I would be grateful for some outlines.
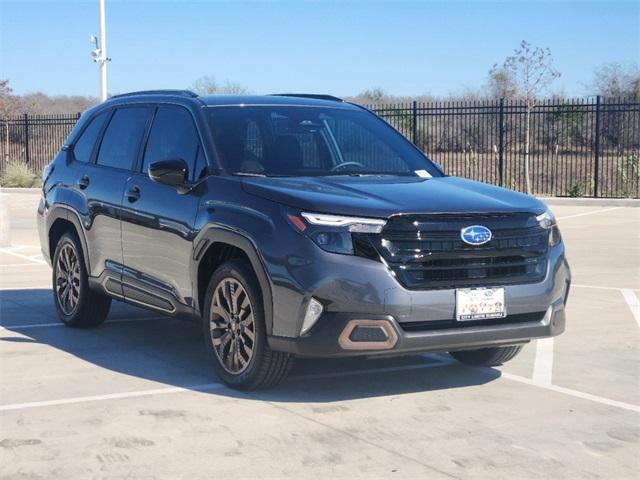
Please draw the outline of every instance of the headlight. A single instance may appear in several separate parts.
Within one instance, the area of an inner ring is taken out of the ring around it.
[[[559,229],[557,225],[556,218],[550,210],[546,210],[544,213],[537,216],[536,219],[538,222],[539,226],[545,229],[550,230],[549,235],[549,245],[554,246],[560,243],[561,237]]]
[[[346,227],[350,232],[365,233],[380,233],[386,224],[386,220],[355,217],[351,217],[332,215],[308,213],[304,212],[300,214],[312,225],[318,225],[332,227]]]
[[[50,164],[45,165],[42,172],[42,180],[43,186],[46,181],[51,173],[52,173],[54,169],[54,164],[52,163],[48,163]]]
[[[322,249],[333,253],[354,254],[353,234],[380,233],[386,224],[386,220],[313,213],[303,212],[298,214],[289,211],[287,217],[291,225],[298,231],[307,235]]]

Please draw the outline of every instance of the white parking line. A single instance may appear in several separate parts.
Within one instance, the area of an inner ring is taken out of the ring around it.
[[[17,253],[16,253],[5,248],[0,248],[0,253],[3,253],[34,262],[42,263],[43,264],[48,265],[46,261],[42,259],[35,258]]]
[[[5,291],[11,291],[32,290],[52,290],[51,284],[46,286],[35,286],[13,287],[0,287],[0,292]]]
[[[552,381],[552,376],[554,352],[554,337],[544,338],[536,340],[536,351],[532,377],[533,381],[541,385],[551,385]]]
[[[565,216],[563,217],[557,217],[557,220],[563,220],[573,218],[590,215],[607,212],[623,208],[624,207],[610,207],[612,208],[594,210],[577,214]]]
[[[571,287],[584,288],[599,289],[612,290],[621,291],[625,289],[620,287],[600,286],[593,285],[573,284],[572,282]]]
[[[40,407],[54,406],[110,400],[132,398],[136,397],[160,395],[192,391],[210,391],[227,387],[223,384],[218,382],[200,385],[181,387],[171,387],[101,395],[78,397],[46,401],[42,401],[0,405],[0,412],[4,411],[19,410]],[[446,366],[451,363],[456,363],[448,359],[439,360],[435,363],[431,363],[408,365],[396,367],[386,367],[374,369],[315,374],[304,376],[289,377],[291,381],[300,380],[336,377],[363,374],[372,374],[423,369]]]
[[[183,387],[171,387],[119,393],[79,397],[74,397],[56,400],[19,403],[14,404],[0,405],[0,411],[4,411],[19,410],[40,407],[74,404],[110,400],[132,398],[146,396],[158,395],[176,393],[190,391],[210,391],[220,389],[226,387],[222,384],[217,382],[206,384]]]
[[[43,266],[38,262],[39,263],[33,262],[28,262],[30,263],[25,263],[5,264],[0,264],[0,268],[17,267],[25,267],[36,266],[38,267]]]
[[[635,319],[640,328],[640,301],[634,291],[630,289],[621,289],[621,292]]]
[[[630,309],[632,314],[638,325],[640,328],[640,301],[632,288],[623,288],[603,286],[585,285],[578,285],[572,284],[572,287],[584,288],[601,289],[620,291]]]
[[[33,324],[15,325],[0,325],[0,330],[10,330],[14,331],[25,330],[36,328],[61,327],[66,326],[61,322],[54,322],[50,323]],[[163,316],[159,316],[157,317],[129,318],[108,320],[103,324],[106,325],[116,323],[126,323],[147,321],[163,319],[170,318]]]
[[[541,384],[531,379],[508,373],[502,371],[502,377],[511,380],[563,394],[590,401],[640,413],[640,406],[631,404],[602,397],[551,384]]]

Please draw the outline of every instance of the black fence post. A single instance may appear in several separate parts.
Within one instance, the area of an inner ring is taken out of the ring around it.
[[[498,151],[499,173],[499,178],[500,186],[504,187],[504,149],[504,138],[505,134],[504,123],[504,98],[501,98],[499,105],[499,140]]]
[[[601,97],[599,94],[596,98],[595,123],[595,142],[594,149],[595,147],[594,168],[594,196],[596,199],[599,195],[599,185],[600,177],[599,179],[600,149],[600,117]]]
[[[29,121],[28,114],[24,112],[23,120],[24,118],[24,127],[25,149],[25,161],[28,165],[30,162],[30,148],[29,129]]]
[[[414,145],[418,146],[417,144],[418,140],[417,113],[417,101],[414,100],[412,106],[412,141]]]

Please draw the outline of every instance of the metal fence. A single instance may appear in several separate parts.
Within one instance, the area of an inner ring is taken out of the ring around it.
[[[59,150],[80,117],[80,113],[74,114],[40,115],[25,114],[18,116],[0,119],[0,174],[4,173],[8,164],[12,162],[18,162],[25,163],[31,167],[34,172],[40,172],[46,164],[52,160]]]
[[[533,108],[530,115],[530,137],[529,159],[532,194],[557,196],[640,197],[640,100],[596,97],[591,99],[556,99],[543,101]],[[400,131],[431,158],[442,165],[447,173],[505,186],[520,191],[525,191],[525,148],[527,109],[523,102],[510,100],[417,103],[367,106]]]
[[[596,97],[589,99],[556,99],[543,101],[532,110],[530,117],[530,153],[529,158],[532,193],[541,195],[613,197],[640,197],[640,100]],[[372,105],[368,107],[395,127],[435,161],[441,164],[447,173],[505,186],[520,191],[525,191],[524,167],[527,108],[522,102],[507,100],[440,102]],[[53,158],[78,119],[80,114],[65,115],[26,115],[0,120],[0,175],[11,161],[25,162],[38,172]]]

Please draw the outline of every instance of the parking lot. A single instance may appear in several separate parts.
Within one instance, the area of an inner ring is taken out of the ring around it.
[[[221,386],[207,362],[199,326],[114,302],[107,323],[95,330],[74,330],[60,326],[51,300],[50,269],[41,257],[35,223],[36,194],[10,194],[11,245],[0,249],[0,479],[197,478],[371,478],[616,479],[638,478],[640,462],[640,208],[601,205],[553,206],[567,246],[573,277],[566,332],[558,338],[531,342],[515,360],[498,369],[460,366],[444,354],[375,360],[299,360],[288,380],[274,390],[242,394]]]

